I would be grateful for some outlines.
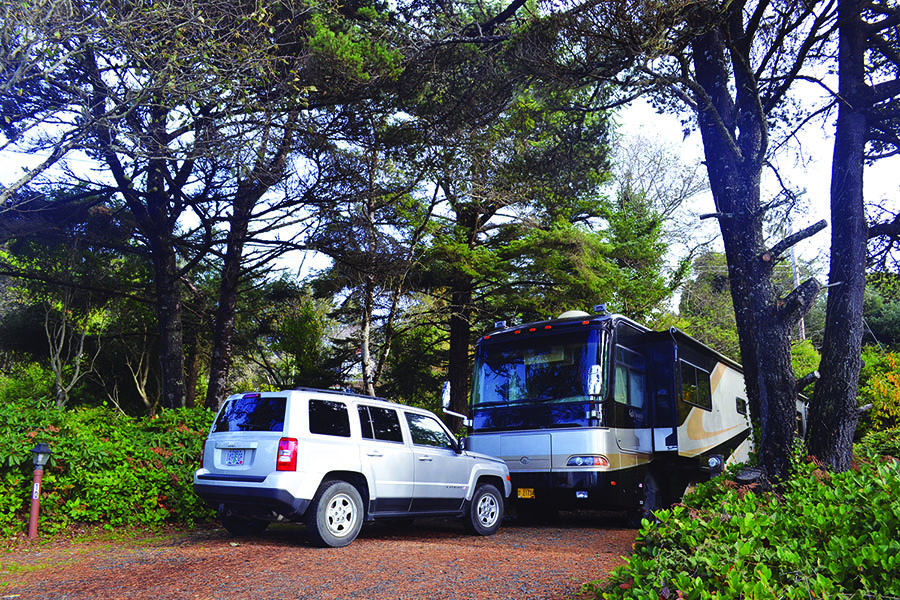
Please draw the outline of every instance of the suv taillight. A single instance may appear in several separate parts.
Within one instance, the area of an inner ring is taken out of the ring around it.
[[[276,471],[296,471],[298,442],[297,439],[289,438],[282,438],[279,442],[278,452],[276,466]]]
[[[206,439],[204,439],[202,445],[200,459],[200,464],[199,468],[202,469],[204,468],[204,461],[205,453]]]

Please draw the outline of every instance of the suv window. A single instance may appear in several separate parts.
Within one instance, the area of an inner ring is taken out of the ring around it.
[[[398,442],[403,443],[402,433],[398,416],[395,410],[379,407],[359,405],[358,410],[361,425],[362,437],[365,439],[376,439],[381,441]]]
[[[344,437],[350,437],[349,413],[345,404],[341,402],[321,400],[309,400],[309,425],[310,433]]]
[[[411,413],[405,413],[414,445],[431,446],[449,448],[454,448],[455,444],[451,436],[447,433],[436,419],[422,415]]]
[[[283,431],[286,402],[286,397],[263,397],[258,394],[249,394],[242,397],[229,400],[216,419],[212,432],[247,431]]]

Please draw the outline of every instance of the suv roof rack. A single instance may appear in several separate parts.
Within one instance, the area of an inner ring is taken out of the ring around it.
[[[349,391],[308,387],[301,386],[299,387],[291,388],[296,391],[317,392],[322,392],[341,395],[345,396],[362,398],[379,400],[394,403],[396,403],[396,401],[381,397]]]

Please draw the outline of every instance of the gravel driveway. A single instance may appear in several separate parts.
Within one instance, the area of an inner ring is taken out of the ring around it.
[[[185,532],[139,535],[76,542],[60,541],[38,544],[22,543],[2,555],[0,573],[0,599],[115,599],[154,600],[181,599],[292,599],[317,600],[352,599],[439,599],[443,600],[566,599],[577,595],[582,583],[599,579],[631,552],[635,534],[618,514],[564,513],[553,525],[527,526],[506,523],[495,536],[477,537],[466,534],[460,522],[448,520],[422,520],[402,529],[378,523],[365,525],[358,539],[346,548],[320,549],[311,546],[303,526],[279,525],[254,538],[235,538],[213,525]]]

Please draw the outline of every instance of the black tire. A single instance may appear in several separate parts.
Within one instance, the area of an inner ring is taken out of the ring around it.
[[[307,511],[305,521],[315,544],[324,547],[342,547],[351,543],[358,535],[364,519],[363,504],[359,491],[351,484],[345,481],[335,480],[323,484]]]
[[[495,534],[502,522],[504,513],[504,498],[497,488],[491,483],[482,483],[477,486],[464,517],[465,528],[471,533],[484,536]]]
[[[225,515],[221,515],[220,519],[223,526],[228,532],[235,536],[247,536],[260,534],[265,531],[269,525],[269,521],[257,519],[246,519]]]
[[[662,508],[662,492],[657,478],[652,472],[648,471],[645,476],[642,488],[643,506],[639,509],[633,510],[628,512],[628,526],[634,528],[640,528],[642,525],[642,519],[646,518],[651,521],[654,519],[653,512]]]

